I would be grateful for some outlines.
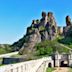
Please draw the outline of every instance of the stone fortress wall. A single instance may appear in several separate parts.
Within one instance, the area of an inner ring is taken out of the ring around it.
[[[65,53],[59,54],[57,51],[55,55],[54,54],[54,59],[55,67],[72,67],[72,53],[67,53],[69,54]]]

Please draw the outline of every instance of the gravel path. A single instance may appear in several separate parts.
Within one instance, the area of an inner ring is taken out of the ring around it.
[[[52,72],[68,72],[70,70],[66,67],[61,67],[59,68],[55,68],[57,69]]]

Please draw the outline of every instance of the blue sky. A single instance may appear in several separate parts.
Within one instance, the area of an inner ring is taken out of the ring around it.
[[[27,27],[30,26],[32,19],[40,19],[41,17],[41,12],[43,11],[47,11],[45,12],[51,11],[53,12],[56,19],[57,24],[60,26],[65,26],[65,17],[66,15],[70,15],[72,18],[72,0],[0,0],[0,43],[3,44],[3,43],[6,44],[6,43],[11,44],[21,38],[25,34],[26,30]]]

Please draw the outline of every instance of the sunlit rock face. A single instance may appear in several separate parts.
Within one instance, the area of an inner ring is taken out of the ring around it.
[[[19,53],[22,54],[29,54],[33,52],[34,48],[35,45],[40,42],[46,40],[54,40],[56,38],[57,34],[57,24],[54,17],[52,12],[49,12],[47,13],[43,11],[41,15],[43,17],[41,19],[33,20],[31,26],[27,28],[27,31],[25,36],[17,42],[16,42],[11,46],[14,47],[14,50],[19,50]]]
[[[68,16],[70,15],[66,16],[66,26],[70,26],[72,24],[70,16]]]
[[[58,27],[58,33],[60,36],[63,32],[62,28],[59,26]]]
[[[72,24],[70,16],[68,16],[70,15],[66,16],[66,26],[64,30],[64,36],[67,37],[72,36]]]
[[[36,43],[42,42],[41,41],[41,36],[38,30],[36,28],[34,32],[32,32],[34,33],[28,36],[28,41],[25,43],[24,44],[20,50],[20,52],[18,53],[23,54],[31,54]]]
[[[50,38],[49,40],[53,40],[55,38],[53,37],[57,35],[57,24],[54,17],[52,12],[48,12],[47,17],[47,23],[45,27],[47,31]]]
[[[42,12],[42,18],[40,20],[40,25],[41,25],[45,26],[47,22],[47,17],[46,12]]]

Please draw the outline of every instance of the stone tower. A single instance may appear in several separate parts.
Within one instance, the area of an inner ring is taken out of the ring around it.
[[[55,56],[55,67],[59,67],[60,65],[60,61],[59,61],[61,58],[60,53],[59,55],[58,51],[56,51]]]
[[[68,57],[69,61],[69,66],[72,67],[72,51],[70,51],[70,53]]]

